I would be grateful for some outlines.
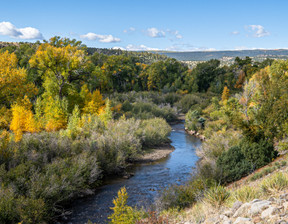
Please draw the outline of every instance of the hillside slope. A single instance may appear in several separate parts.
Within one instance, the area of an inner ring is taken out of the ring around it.
[[[272,223],[283,224],[288,222],[288,168],[287,164],[288,160],[288,156],[285,155],[268,165],[256,171],[250,175],[229,185],[225,189],[229,196],[225,201],[222,193],[215,194],[198,201],[194,206],[175,216],[175,218],[171,220],[171,223],[196,224],[200,223],[211,224],[253,224],[255,223],[268,224]]]

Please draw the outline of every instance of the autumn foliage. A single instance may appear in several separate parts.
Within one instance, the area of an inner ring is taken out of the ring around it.
[[[37,89],[33,83],[27,81],[27,72],[25,68],[19,68],[17,62],[18,64],[18,59],[14,53],[11,54],[7,51],[3,53],[0,52],[0,90],[1,88],[0,97],[1,103],[7,106],[11,105],[16,101],[23,99],[25,95],[26,96],[31,97],[37,94]]]
[[[20,141],[24,132],[28,132],[33,133],[39,131],[37,124],[35,120],[34,115],[31,109],[32,105],[29,100],[28,97],[24,96],[26,97],[20,102],[13,105],[12,106],[11,111],[12,109],[12,120],[10,125],[10,129],[14,132],[15,136],[15,141]]]
[[[228,100],[228,99],[230,95],[229,92],[229,90],[226,85],[223,90],[222,97],[222,101]]]

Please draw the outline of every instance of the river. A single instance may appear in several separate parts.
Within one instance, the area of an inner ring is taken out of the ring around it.
[[[172,131],[170,135],[171,143],[175,149],[167,158],[148,164],[141,164],[133,166],[129,172],[133,172],[135,175],[129,179],[118,178],[105,184],[96,191],[95,195],[77,200],[71,204],[72,215],[69,218],[65,223],[72,224],[85,224],[89,218],[94,223],[100,224],[107,223],[107,216],[111,213],[112,201],[116,196],[118,191],[121,187],[125,186],[129,196],[128,200],[128,204],[132,206],[136,206],[148,208],[152,205],[160,191],[164,188],[172,184],[184,184],[189,178],[196,165],[198,158],[194,150],[201,145],[201,141],[193,136],[188,135],[185,131],[183,122],[178,124],[172,125]]]

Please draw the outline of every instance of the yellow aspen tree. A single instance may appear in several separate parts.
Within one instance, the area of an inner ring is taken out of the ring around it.
[[[80,95],[84,101],[84,106],[82,110],[85,114],[99,115],[102,110],[103,110],[105,101],[104,102],[103,97],[99,90],[96,90],[92,93],[89,91],[87,85],[83,85],[81,89],[81,91]]]
[[[225,86],[223,90],[222,97],[222,101],[225,102],[223,101],[228,100],[230,95],[229,90],[227,86]]]
[[[114,207],[110,208],[113,210],[113,214],[108,217],[111,221],[112,224],[133,224],[136,222],[137,216],[135,212],[134,214],[133,208],[127,205],[127,203],[128,195],[125,186],[118,191],[118,197],[113,200]]]
[[[20,141],[24,132],[28,132],[33,133],[38,131],[37,125],[35,120],[34,117],[32,110],[31,111],[32,105],[30,101],[29,101],[28,97],[24,96],[26,97],[21,101],[19,103],[15,103],[11,108],[12,112],[12,120],[10,125],[10,129],[14,132],[16,142]]]
[[[8,106],[12,105],[15,101],[23,99],[25,95],[31,97],[37,94],[37,89],[34,84],[27,81],[27,71],[23,68],[18,68],[18,61],[16,56],[13,52],[11,55],[8,51],[0,54],[0,90],[1,88],[0,97],[0,103],[4,104]]]

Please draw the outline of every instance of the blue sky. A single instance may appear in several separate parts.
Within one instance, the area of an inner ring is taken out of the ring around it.
[[[179,0],[175,1],[169,0],[107,0],[103,1],[93,0],[69,0],[41,0],[0,0],[1,4],[0,23],[0,41],[34,41],[38,39],[48,39],[53,36],[58,36],[78,39],[88,46],[104,48],[121,48],[131,50],[149,50],[154,49],[184,51],[207,50],[261,49],[273,49],[288,48],[288,30],[286,26],[288,22],[288,0],[278,0],[271,1],[263,0],[243,0],[239,1],[229,0]]]

